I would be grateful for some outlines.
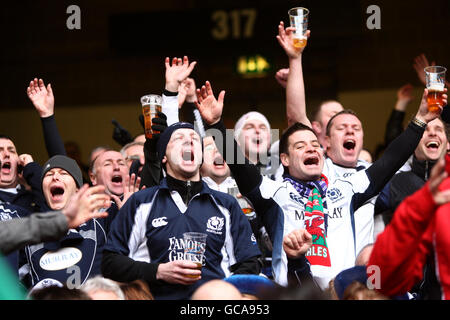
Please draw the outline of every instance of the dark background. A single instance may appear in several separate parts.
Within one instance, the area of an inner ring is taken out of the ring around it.
[[[418,80],[412,65],[414,57],[423,52],[430,60],[445,66],[450,66],[450,4],[449,0],[411,1],[209,1],[200,0],[132,1],[21,1],[2,3],[0,28],[2,43],[1,58],[0,115],[3,119],[1,132],[12,135],[21,152],[30,152],[40,161],[46,161],[38,117],[26,96],[25,89],[32,78],[39,77],[52,84],[55,94],[57,120],[64,140],[74,140],[81,145],[85,159],[93,147],[102,143],[119,147],[110,137],[112,133],[111,118],[115,117],[134,134],[139,133],[139,97],[147,93],[160,93],[164,85],[164,58],[187,55],[198,63],[192,75],[198,86],[210,80],[217,93],[223,89],[227,90],[225,115],[227,124],[231,127],[240,115],[252,109],[265,113],[274,128],[284,129],[285,125],[284,91],[273,78],[277,70],[287,66],[287,57],[275,39],[280,19],[288,24],[287,9],[301,5],[310,9],[309,27],[311,34],[303,59],[308,111],[323,100],[344,98],[346,93],[373,92],[381,96],[385,92],[394,92],[389,101],[395,102],[395,91],[405,83],[412,83],[420,94],[423,86]],[[393,104],[378,105],[362,98],[347,101],[359,113],[365,127],[366,147],[373,151],[376,144],[382,141],[385,123]],[[244,78],[236,72],[235,65],[239,55],[263,55],[272,65],[266,75],[258,78]],[[66,25],[68,5],[77,4],[81,9],[81,30],[69,30]],[[381,30],[369,30],[366,25],[368,5],[377,4],[381,9]],[[226,32],[218,24],[217,15],[226,16]],[[121,113],[114,114],[112,106],[120,106]],[[213,37],[214,32],[222,32],[220,39]],[[248,21],[249,11],[254,19],[254,24]],[[92,117],[96,117],[96,126],[92,126]],[[411,112],[415,112],[417,101]]]

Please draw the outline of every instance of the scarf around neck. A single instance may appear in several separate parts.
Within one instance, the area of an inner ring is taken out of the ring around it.
[[[305,223],[306,229],[312,236],[312,245],[305,255],[309,261],[311,265],[320,265],[330,267],[331,265],[330,255],[326,240],[327,222],[327,218],[328,214],[326,200],[326,194],[328,183],[327,177],[323,175],[316,181],[302,182],[294,178],[287,175],[284,176],[284,181],[288,181],[302,197],[307,197],[307,202],[305,208]]]

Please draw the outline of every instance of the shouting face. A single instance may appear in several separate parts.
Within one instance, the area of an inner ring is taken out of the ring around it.
[[[346,113],[338,115],[333,119],[329,129],[329,134],[326,138],[327,150],[327,156],[335,163],[341,166],[348,167],[355,167],[361,150],[363,145],[363,131],[361,122],[354,114],[344,114]]]
[[[241,130],[238,141],[240,146],[244,149],[246,157],[253,163],[257,162],[258,156],[260,154],[266,154],[270,146],[270,133],[269,129],[263,121],[256,119],[247,120]]]
[[[288,167],[289,173],[292,177],[305,181],[316,180],[321,176],[324,163],[323,150],[315,134],[309,130],[299,130],[290,135],[288,141],[288,152],[279,154],[284,166]]]
[[[106,193],[115,195],[120,196],[123,194],[123,183],[128,172],[128,167],[123,157],[120,152],[109,150],[111,151],[106,151],[100,154],[95,161],[93,171],[90,176],[93,185],[104,185],[106,188]]]
[[[217,149],[216,145],[212,137],[206,137],[203,139],[204,147],[204,160],[201,169],[202,176],[206,177],[207,176],[211,178],[218,183],[220,183],[226,179],[230,174],[230,170],[227,164],[220,153]]]
[[[0,159],[1,163],[0,174],[0,188],[13,188],[17,186],[18,182],[18,171],[19,157],[16,150],[14,143],[10,140],[6,138],[0,138]]]
[[[167,173],[176,179],[185,180],[199,180],[200,178],[199,169],[202,162],[202,151],[201,140],[198,134],[194,130],[187,128],[181,128],[173,132],[166,148],[166,153],[162,161],[166,165]]]
[[[66,170],[59,168],[53,168],[46,173],[43,178],[42,185],[44,196],[49,207],[53,210],[59,210],[63,209],[66,205],[68,200],[77,190],[76,183],[74,179]]]
[[[423,135],[415,151],[416,158],[421,161],[430,160],[436,161],[442,154],[446,152],[447,146],[447,138],[443,122],[438,118],[430,122],[429,122]]]

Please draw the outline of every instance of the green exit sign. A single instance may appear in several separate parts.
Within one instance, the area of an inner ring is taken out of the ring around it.
[[[268,59],[260,54],[248,56],[238,56],[236,63],[236,72],[244,78],[263,77],[271,70],[272,66]]]

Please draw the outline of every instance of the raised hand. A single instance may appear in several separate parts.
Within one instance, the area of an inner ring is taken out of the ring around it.
[[[204,86],[196,90],[197,96],[197,100],[195,103],[203,119],[207,124],[212,125],[220,121],[222,115],[224,99],[225,95],[225,91],[223,90],[219,93],[217,101],[214,95],[210,82],[206,81]]]
[[[38,112],[41,118],[52,116],[54,113],[54,97],[52,89],[50,83],[46,87],[43,80],[35,78],[36,79],[32,80],[27,88],[27,93],[28,97],[31,101]]]
[[[305,229],[297,229],[286,235],[283,239],[283,248],[289,258],[297,258],[302,255],[306,253],[308,249],[312,246],[312,237],[310,233]]]
[[[284,88],[286,88],[287,84],[288,77],[289,73],[289,68],[285,68],[278,70],[276,74],[275,73],[275,78],[280,85]]]
[[[19,157],[19,164],[24,167],[30,163],[34,161],[31,155],[27,154],[21,154]]]
[[[183,59],[174,57],[172,60],[172,64],[171,65],[169,57],[166,57],[165,62],[165,69],[166,67],[165,78],[166,80],[165,89],[171,92],[177,92],[181,83],[188,77],[194,68],[197,62],[189,63],[188,57],[184,55]]]
[[[426,74],[424,70],[424,68],[428,67],[429,66],[434,66],[436,65],[435,61],[432,61],[431,64],[428,62],[428,60],[424,54],[422,53],[414,59],[413,67],[415,70],[419,79],[423,84],[425,87],[426,85]],[[447,87],[450,86],[450,82],[446,81],[445,79],[445,84]]]
[[[433,61],[430,65],[425,55],[422,53],[414,59],[413,67],[415,70],[419,79],[423,84],[425,87],[426,85],[426,75],[424,69],[425,67],[430,66],[434,66],[435,62]]]
[[[278,34],[276,37],[279,43],[284,50],[288,56],[289,58],[294,59],[299,58],[301,55],[305,47],[301,48],[298,48],[294,47],[293,37],[295,29],[294,27],[290,27],[284,28],[284,22],[280,21],[280,23],[278,27]],[[307,31],[305,35],[308,39],[310,35],[310,30],[307,30]]]
[[[180,108],[181,108],[185,101],[192,103],[193,103],[197,100],[196,93],[196,85],[194,79],[188,77],[184,80],[182,82],[179,87],[178,101],[179,107]]]
[[[94,218],[102,218],[107,217],[108,213],[106,212],[98,212],[102,208],[106,208],[110,206],[110,197],[104,193],[105,189],[105,186],[101,185],[89,188],[88,184],[85,184],[70,198],[67,205],[62,212],[67,217],[69,228],[75,228],[84,223]]]
[[[412,95],[413,90],[413,86],[411,84],[407,84],[403,86],[397,91],[397,101],[395,107],[396,110],[401,111],[405,111],[407,106],[413,99],[413,93]]]
[[[437,112],[433,112],[428,110],[428,105],[427,100],[428,90],[424,88],[424,91],[419,108],[419,109],[416,115],[416,118],[426,123],[427,123],[431,121],[440,116],[440,115],[442,111],[442,107],[439,108],[441,109]],[[445,106],[447,103],[447,94],[443,94],[443,102]],[[444,93],[446,93],[448,88],[444,88]]]

